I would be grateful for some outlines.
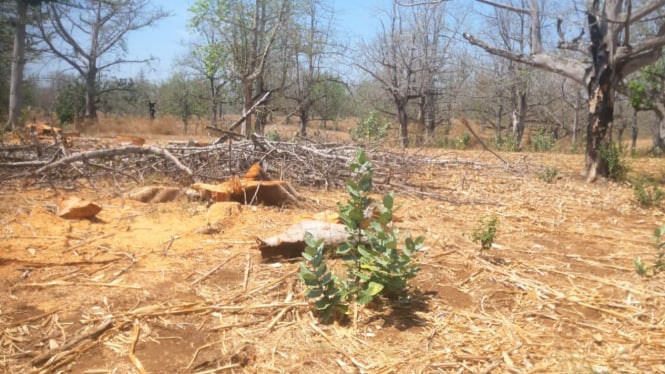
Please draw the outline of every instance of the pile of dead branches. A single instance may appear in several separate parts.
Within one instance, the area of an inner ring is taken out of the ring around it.
[[[306,141],[290,142],[271,141],[255,134],[251,139],[226,139],[224,143],[198,146],[174,142],[167,147],[149,146],[125,146],[84,151],[73,148],[68,151],[57,152],[49,158],[41,158],[29,153],[30,147],[23,148],[23,159],[16,157],[3,159],[0,163],[0,179],[34,178],[35,183],[56,186],[70,186],[81,180],[88,180],[93,186],[96,180],[110,179],[119,184],[143,184],[157,176],[183,186],[196,182],[214,183],[226,180],[230,177],[241,175],[254,163],[260,163],[269,175],[303,186],[323,186],[327,188],[341,187],[350,175],[349,166],[359,149],[356,145],[334,144],[323,144]],[[385,150],[377,147],[368,151],[374,165],[375,184],[378,189],[420,189],[410,185],[410,175],[426,165],[437,165],[471,167],[482,167],[479,163],[459,159],[447,160],[423,156],[415,152]]]

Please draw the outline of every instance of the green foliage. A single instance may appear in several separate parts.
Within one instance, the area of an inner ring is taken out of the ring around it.
[[[74,123],[78,119],[83,117],[85,113],[85,88],[80,82],[69,82],[64,88],[60,90],[55,103],[55,109],[56,117],[61,125]]]
[[[491,248],[496,237],[496,233],[498,221],[498,215],[494,215],[488,221],[486,217],[481,217],[479,224],[475,231],[473,232],[471,237],[473,241],[479,243],[481,247],[481,252],[491,249]]]
[[[264,136],[270,141],[275,142],[279,142],[281,139],[279,132],[278,133],[277,129],[275,129],[270,132],[269,132]]]
[[[612,143],[609,147],[600,147],[600,157],[607,163],[609,180],[617,181],[624,181],[629,170],[629,169],[623,156],[624,151],[621,145]]]
[[[545,182],[551,184],[555,182],[558,175],[558,169],[555,167],[546,167],[542,172],[539,177]]]
[[[425,237],[420,236],[415,239],[409,236],[405,239],[403,245],[399,246],[398,231],[392,227],[393,220],[394,198],[392,194],[386,194],[380,201],[371,197],[372,189],[372,164],[368,161],[364,151],[360,151],[350,167],[354,175],[353,179],[347,181],[347,190],[350,197],[345,205],[339,205],[339,214],[348,234],[347,241],[337,247],[336,254],[343,258],[347,273],[343,280],[328,272],[323,261],[323,242],[307,241],[307,248],[303,254],[307,263],[300,263],[300,277],[307,287],[307,297],[316,299],[315,308],[322,313],[322,318],[325,322],[336,312],[346,312],[350,303],[366,305],[372,302],[377,295],[383,295],[387,297],[399,297],[404,295],[408,285],[408,280],[416,276],[419,269],[410,262],[414,252],[422,246]]]
[[[532,152],[547,152],[551,150],[554,146],[555,140],[551,134],[548,134],[546,130],[540,127],[536,132],[532,138],[531,147]]]
[[[507,152],[515,152],[519,151],[519,146],[514,138],[501,138],[495,135],[492,139],[492,143],[497,150]]]
[[[390,127],[389,122],[383,121],[375,111],[371,111],[365,119],[357,123],[355,128],[351,129],[351,136],[355,141],[364,142],[380,140],[386,136]]]
[[[644,67],[627,83],[628,94],[632,107],[637,110],[652,110],[656,102],[662,99],[663,91],[665,87],[665,59],[662,58],[655,63]]]
[[[659,207],[665,197],[665,192],[657,187],[657,185],[653,184],[649,186],[646,180],[638,180],[633,183],[633,189],[635,201],[642,207],[646,208],[653,207]]]
[[[306,297],[313,299],[318,299],[315,303],[315,307],[318,312],[322,313],[322,319],[325,323],[332,317],[334,313],[346,313],[348,306],[342,302],[342,292],[337,285],[341,283],[338,278],[328,271],[327,266],[324,260],[324,242],[322,238],[316,242],[310,233],[306,233],[305,242],[307,246],[303,255],[307,263],[303,262],[299,264],[300,269],[299,276],[300,280],[304,283],[307,288]]]
[[[642,276],[650,277],[660,272],[665,271],[665,240],[661,240],[665,234],[665,225],[661,225],[655,230],[654,235],[654,239],[656,243],[656,250],[655,259],[653,265],[649,266],[643,263],[639,257],[635,257],[633,260],[637,273]]]
[[[314,100],[313,107],[313,111],[321,117],[325,121],[334,120],[341,116],[349,115],[350,111],[349,109],[350,105],[351,97],[348,93],[348,91],[341,78],[323,72],[321,78],[315,82],[313,86],[313,94]]]

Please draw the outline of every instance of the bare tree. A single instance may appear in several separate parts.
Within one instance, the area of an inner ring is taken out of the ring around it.
[[[459,34],[457,29],[464,22],[460,22],[456,25],[446,17],[448,10],[444,5],[439,6],[425,4],[414,6],[412,14],[414,27],[418,40],[416,46],[419,50],[420,58],[416,61],[420,65],[418,69],[418,75],[417,91],[419,95],[418,100],[418,117],[421,127],[426,130],[427,138],[432,139],[437,121],[436,114],[437,102],[446,88],[442,83],[442,75],[450,66],[449,52],[455,41],[454,35]]]
[[[611,142],[611,130],[614,113],[614,100],[615,92],[623,79],[640,68],[653,63],[661,57],[662,49],[665,44],[665,23],[661,23],[656,32],[649,34],[637,34],[634,29],[646,22],[665,4],[665,0],[649,1],[638,7],[629,0],[593,0],[586,10],[586,24],[589,34],[590,44],[586,51],[582,42],[582,34],[570,40],[562,27],[564,22],[559,19],[559,47],[584,53],[590,57],[590,61],[583,61],[544,50],[541,35],[540,9],[537,0],[531,0],[529,8],[512,6],[488,0],[476,0],[476,1],[518,13],[529,15],[531,23],[530,53],[517,53],[493,46],[468,34],[464,34],[465,39],[493,54],[559,74],[585,85],[587,89],[589,114],[588,118],[585,172],[588,181],[594,181],[598,175],[609,176],[608,162],[601,155],[604,149],[609,149]],[[635,34],[640,37],[631,39]]]
[[[301,0],[299,9],[294,12],[292,28],[285,36],[291,40],[289,57],[290,63],[286,68],[290,71],[289,76],[290,83],[285,84],[284,97],[295,104],[294,112],[298,115],[300,122],[299,132],[301,136],[306,136],[307,127],[312,115],[313,107],[318,101],[323,99],[326,92],[320,88],[324,85],[326,80],[334,80],[333,76],[327,72],[331,70],[326,64],[332,61],[328,58],[334,54],[338,54],[338,47],[332,40],[332,33],[333,11],[320,0]]]
[[[408,121],[407,106],[410,100],[418,98],[420,94],[417,90],[416,77],[417,71],[423,67],[418,63],[419,51],[416,47],[417,39],[417,33],[411,26],[405,16],[405,10],[394,0],[388,19],[388,24],[381,22],[381,30],[375,42],[371,45],[363,45],[364,55],[364,62],[356,65],[361,69],[371,75],[382,87],[385,92],[389,94],[396,110],[394,114],[397,118],[400,128],[400,139],[403,147],[407,147],[409,142],[408,131]]]
[[[218,119],[221,102],[222,90],[228,82],[229,76],[228,66],[229,51],[219,29],[217,15],[224,11],[218,8],[225,5],[214,1],[199,1],[190,8],[192,15],[189,26],[201,36],[194,41],[190,55],[183,62],[192,69],[206,81],[208,88],[208,94],[210,126],[216,127]]]
[[[74,5],[59,2],[44,4],[44,13],[38,22],[41,35],[50,52],[64,61],[77,71],[85,83],[86,118],[95,121],[97,117],[97,99],[104,91],[99,89],[97,83],[100,73],[122,64],[133,63],[147,63],[150,59],[133,60],[125,58],[126,48],[125,44],[127,33],[153,25],[160,20],[170,15],[162,9],[149,6],[149,0],[89,0],[78,2]]]

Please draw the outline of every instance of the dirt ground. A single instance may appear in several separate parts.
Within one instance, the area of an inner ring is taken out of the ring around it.
[[[397,194],[399,230],[426,237],[425,248],[415,256],[421,271],[414,281],[410,303],[399,304],[384,301],[360,310],[358,324],[321,324],[314,318],[297,277],[297,262],[262,263],[255,238],[275,235],[293,223],[324,210],[333,210],[348,197],[344,192],[295,187],[309,202],[299,209],[244,205],[239,213],[223,219],[220,233],[203,233],[207,223],[205,204],[183,200],[160,204],[146,204],[124,199],[102,183],[81,190],[66,191],[26,185],[21,181],[3,182],[0,192],[0,371],[11,373],[217,373],[357,373],[466,373],[665,373],[665,282],[662,274],[647,279],[636,274],[632,259],[640,257],[649,264],[655,257],[653,230],[665,222],[662,210],[637,207],[630,185],[607,182],[585,183],[581,175],[583,155],[557,154],[501,153],[511,167],[484,151],[426,150],[418,154],[442,160],[473,161],[469,163],[434,164],[414,172],[412,184],[446,197],[445,202]],[[94,220],[64,220],[53,215],[55,199],[65,194],[91,198],[103,208]],[[499,216],[497,237],[493,248],[484,256],[470,237],[482,217]],[[630,158],[632,173],[647,174],[660,183],[665,182],[665,159]],[[544,167],[557,167],[559,176],[551,185],[540,178]]]

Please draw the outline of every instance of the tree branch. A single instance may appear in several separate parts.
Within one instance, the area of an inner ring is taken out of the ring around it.
[[[472,44],[482,48],[489,53],[513,61],[522,63],[556,73],[571,79],[578,83],[583,84],[585,72],[585,67],[581,62],[561,56],[545,53],[539,53],[531,56],[501,49],[493,47],[467,33],[463,33],[463,37]]]
[[[49,170],[71,163],[96,158],[112,157],[122,155],[135,153],[142,154],[146,154],[151,153],[160,156],[173,162],[177,168],[185,172],[188,176],[192,177],[193,174],[190,168],[181,163],[174,155],[167,150],[159,147],[153,146],[144,147],[138,146],[125,146],[127,147],[91,151],[72,154],[72,155],[61,159],[43,166],[35,171],[35,174],[41,174]]]

